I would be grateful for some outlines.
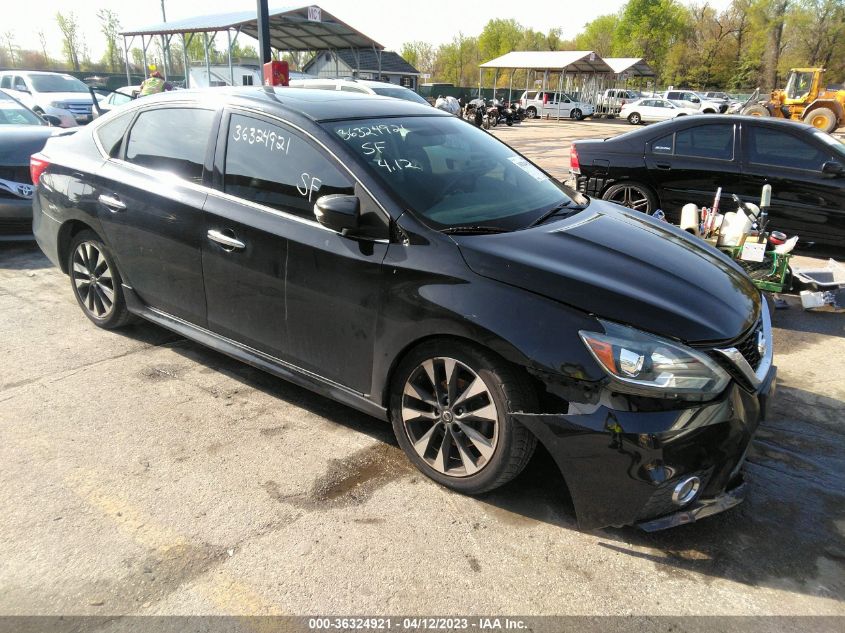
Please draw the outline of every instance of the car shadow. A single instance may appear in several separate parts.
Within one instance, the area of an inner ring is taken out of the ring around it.
[[[42,252],[34,241],[0,241],[0,270],[35,270],[49,268],[53,265]]]
[[[593,530],[603,548],[654,564],[655,571],[679,578],[719,578],[750,585],[780,588],[845,601],[845,539],[837,526],[845,523],[845,430],[831,422],[845,409],[845,402],[786,386],[773,400],[771,418],[762,424],[750,449],[745,472],[750,485],[748,499],[737,508],[693,524],[650,534],[633,527]],[[548,452],[540,445],[534,457],[520,476],[493,492],[476,497],[494,519],[508,525],[529,527],[539,522],[568,530],[578,530],[574,509],[564,480]],[[183,357],[220,372],[241,383],[395,448],[396,444],[391,425],[175,335],[170,348]],[[141,324],[122,331],[126,336],[146,340],[154,339],[163,330],[150,324]]]
[[[775,348],[778,353],[786,353],[803,342],[790,337],[778,337],[777,329],[793,332],[803,332],[828,336],[845,337],[845,316],[841,313],[807,311],[802,308],[800,296],[796,294],[783,294],[779,296],[787,302],[790,308],[772,310],[772,324],[775,329]]]

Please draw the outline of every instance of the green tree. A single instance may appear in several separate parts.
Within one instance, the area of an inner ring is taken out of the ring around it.
[[[575,39],[575,44],[578,50],[587,50],[594,51],[601,56],[607,57],[613,55],[615,33],[619,25],[620,19],[618,15],[614,14],[608,14],[596,18],[587,24],[584,29]]]
[[[621,56],[642,57],[656,69],[662,70],[670,50],[678,43],[686,40],[690,31],[690,17],[688,9],[674,0],[629,0],[622,10],[613,37],[613,54]]]
[[[422,41],[411,41],[403,44],[400,50],[400,55],[410,64],[422,73],[427,74],[432,74],[434,69],[435,55],[435,51],[433,47],[430,43]]]
[[[100,22],[100,27],[101,33],[106,37],[106,49],[102,60],[113,73],[119,70],[120,62],[120,55],[117,42],[121,25],[118,16],[114,11],[107,9],[101,9],[97,11],[97,17]]]
[[[480,56],[485,62],[515,50],[523,39],[524,28],[513,19],[491,19],[485,26],[477,39]]]
[[[80,52],[81,46],[78,23],[74,12],[69,12],[66,17],[61,12],[57,12],[55,18],[58,26],[62,34],[63,42],[63,50],[69,65],[76,71],[80,71]]]

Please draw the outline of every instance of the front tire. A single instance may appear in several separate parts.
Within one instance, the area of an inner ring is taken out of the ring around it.
[[[424,474],[438,483],[465,494],[479,494],[495,489],[517,476],[528,462],[536,446],[535,436],[509,415],[508,411],[524,411],[536,406],[536,395],[527,377],[522,372],[491,353],[458,341],[437,341],[421,345],[410,353],[397,368],[391,388],[390,401],[391,420],[398,442],[412,463]]]
[[[572,110],[571,115],[570,115],[573,120],[580,121],[584,118],[583,114],[581,110],[576,108],[576,109]]]
[[[639,125],[642,121],[641,117],[639,113],[634,112],[627,117],[628,122],[633,125]]]
[[[833,132],[837,127],[838,122],[836,115],[831,109],[823,107],[819,107],[804,116],[804,122],[824,132],[829,133]]]
[[[764,106],[759,104],[755,104],[746,107],[742,110],[741,114],[749,116],[767,117],[771,116],[770,111]]]
[[[85,230],[74,236],[70,244],[67,267],[73,292],[86,317],[99,327],[106,329],[116,329],[132,321],[132,315],[128,311],[122,289],[122,280],[113,256],[110,251],[97,234],[89,230]]]
[[[536,108],[532,107],[529,107],[526,111],[526,117],[529,119],[533,119],[537,117],[537,112]]]

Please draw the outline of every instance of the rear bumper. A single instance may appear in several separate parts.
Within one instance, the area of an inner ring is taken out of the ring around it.
[[[33,200],[32,217],[32,228],[35,239],[39,247],[54,265],[61,268],[58,244],[59,233],[61,226],[60,222],[43,212],[37,193]]]
[[[0,201],[0,241],[32,240],[32,230],[32,200],[20,198],[10,198],[2,197]]]
[[[726,510],[741,502],[744,492],[740,471],[749,444],[766,411],[768,400],[775,388],[776,368],[772,366],[756,393],[734,382],[718,400],[669,411],[615,410],[602,405],[570,405],[568,414],[537,414],[517,413],[512,416],[530,429],[551,454],[561,471],[571,495],[580,527],[586,529],[609,526],[636,525],[651,531],[688,523]],[[672,499],[672,492],[681,480],[694,475],[701,480],[700,492],[687,506],[679,506]]]

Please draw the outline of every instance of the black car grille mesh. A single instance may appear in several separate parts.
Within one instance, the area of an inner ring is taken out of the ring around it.
[[[0,166],[0,179],[25,184],[31,184],[31,178],[30,169],[27,164],[26,166]]]
[[[762,323],[758,323],[745,337],[736,342],[733,346],[738,350],[753,369],[756,370],[761,362],[761,357],[758,348],[758,334],[762,329]]]

